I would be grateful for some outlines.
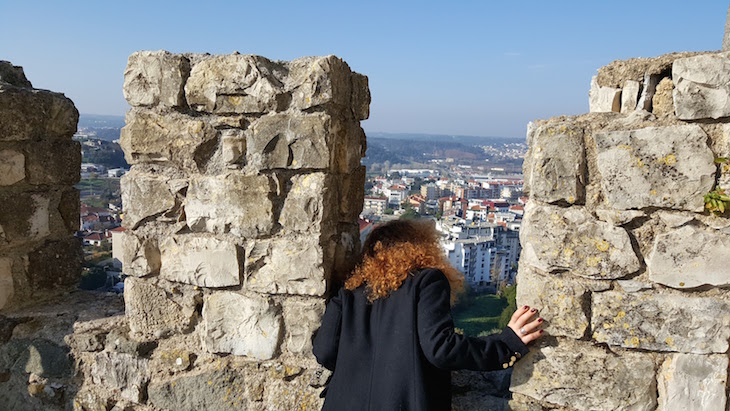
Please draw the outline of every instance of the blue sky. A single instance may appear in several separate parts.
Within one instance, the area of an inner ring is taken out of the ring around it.
[[[523,137],[526,123],[533,119],[586,112],[590,78],[599,67],[617,59],[655,56],[674,51],[716,50],[721,48],[728,1],[713,0],[698,2],[665,0],[637,1],[407,1],[230,1],[64,1],[0,0],[0,58],[23,66],[34,87],[63,92],[73,100],[82,113],[122,115],[128,108],[121,92],[127,56],[137,50],[168,50],[174,52],[251,53],[285,61],[302,56],[335,54],[347,61],[354,70],[368,75],[373,99],[370,118],[362,125],[368,131]]]

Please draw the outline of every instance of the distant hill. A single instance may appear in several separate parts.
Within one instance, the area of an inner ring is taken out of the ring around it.
[[[79,122],[78,126],[88,128],[122,128],[125,124],[125,120],[124,116],[104,115],[87,114],[81,113],[79,118]]]
[[[426,141],[445,142],[458,143],[468,145],[486,145],[505,144],[525,142],[525,138],[496,137],[492,136],[476,136],[454,135],[429,134],[417,133],[396,133],[374,132],[367,132],[368,138],[378,138],[396,140]]]

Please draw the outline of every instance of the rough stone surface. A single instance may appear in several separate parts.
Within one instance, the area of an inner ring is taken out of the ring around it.
[[[551,404],[577,410],[633,410],[650,411],[656,408],[656,386],[654,361],[651,357],[626,351],[612,352],[585,342],[566,340],[560,340],[557,346],[541,346],[535,347],[515,365],[512,377],[511,391]]]
[[[203,320],[203,343],[206,350],[212,353],[226,353],[245,356],[259,360],[267,360],[273,358],[279,347],[281,335],[283,329],[280,308],[269,299],[261,297],[247,296],[231,292],[220,292],[206,296],[204,301],[202,314]]]
[[[653,249],[647,260],[650,279],[655,282],[672,287],[681,289],[695,287],[703,285],[726,286],[730,285],[730,235],[717,232],[701,230],[691,226],[685,226],[676,230],[657,236]]]
[[[131,106],[152,106],[159,105],[167,107],[179,107],[185,105],[183,86],[189,74],[190,69],[188,60],[184,56],[174,55],[165,51],[140,51],[129,56],[127,67],[124,74],[124,83],[123,87],[124,97]]]
[[[50,223],[49,219],[50,213],[50,197],[46,194],[28,192],[16,193],[0,191],[0,204],[2,204],[2,208],[0,208],[0,227],[2,227],[3,234],[0,239],[4,237],[5,241],[12,243],[22,243],[42,239],[50,234]]]
[[[641,86],[640,82],[635,80],[626,80],[624,83],[621,94],[621,113],[627,113],[632,111],[636,109],[638,101],[640,88]]]
[[[726,385],[728,377],[728,356],[721,355],[702,356],[687,354],[678,354],[667,358],[660,369],[658,381],[659,401],[658,411],[681,410],[713,410],[724,411],[727,404],[726,393]]]
[[[316,114],[277,114],[264,116],[253,122],[246,131],[247,161],[247,167],[253,171],[257,170],[287,168],[294,169],[327,169],[334,161],[334,136],[331,129],[333,120],[326,114],[314,113]]]
[[[649,207],[662,207],[695,211],[702,211],[704,207],[703,197],[714,185],[715,172],[714,157],[706,142],[707,136],[697,124],[665,127],[651,127],[637,130],[596,133],[595,138],[597,153],[597,166],[601,176],[601,186],[609,206],[622,210]]]
[[[22,88],[0,88],[0,115],[0,141],[13,141],[34,139],[38,140],[55,139],[70,139],[77,129],[78,117],[78,112],[71,100],[59,93],[54,93],[42,90],[34,90]]]
[[[273,181],[265,175],[255,176],[246,176],[238,172],[230,172],[221,176],[204,176],[191,178],[184,207],[188,225],[195,232],[229,233],[246,238],[269,234],[273,226],[273,205],[270,198],[275,189]]]
[[[173,332],[184,332],[189,330],[196,315],[196,302],[195,295],[183,295],[173,299],[173,296],[169,296],[167,291],[145,281],[132,277],[125,279],[125,288],[124,297],[130,330],[134,333],[139,335],[157,337],[163,336]]]
[[[176,198],[165,178],[149,174],[141,173],[133,170],[121,177],[121,194],[124,212],[124,218],[123,223],[128,228],[135,228],[147,219],[161,215],[172,210],[176,204]]]
[[[201,373],[187,374],[168,381],[149,384],[149,399],[154,406],[164,410],[187,411],[207,410],[212,411],[227,411],[233,409],[249,409],[248,405],[249,399],[246,392],[246,378],[242,370],[230,369],[221,369]]]
[[[326,264],[321,246],[317,240],[317,236],[311,235],[267,241],[260,241],[248,251],[247,258],[252,267],[257,267],[256,271],[248,271],[246,275],[245,288],[255,292],[274,294],[295,294],[321,296],[326,290]]]
[[[537,206],[530,202],[526,208],[520,235],[522,246],[521,264],[526,264],[546,272],[569,270],[573,274],[592,279],[615,279],[624,277],[640,269],[640,263],[633,249],[627,232],[623,229],[595,219],[585,209],[576,207],[567,209],[551,206]]]
[[[313,107],[325,105],[331,103],[342,108],[352,105],[351,96],[351,85],[349,65],[335,56],[326,56],[324,57],[306,57],[294,60],[289,65],[289,75],[286,81],[286,88],[291,91],[292,100],[290,105],[299,110],[306,110]],[[364,93],[356,96],[359,100],[353,107],[360,116],[365,114],[363,109],[364,101],[370,97]],[[362,79],[358,79],[360,85],[362,86]]]
[[[371,97],[368,84],[368,77],[358,73],[352,73],[352,103],[354,118],[357,120],[365,120],[369,118],[369,106],[371,102]]]
[[[675,86],[673,94],[674,98],[674,106],[677,117],[683,120],[691,120],[711,118],[715,119],[730,116],[730,84],[726,81],[730,74],[730,53],[724,53],[707,54],[679,59],[674,62],[672,69],[672,80]]]
[[[8,258],[0,258],[0,310],[4,308],[12,297],[14,292],[14,286],[12,270],[13,265],[12,263],[12,259]],[[2,342],[1,338],[0,342]]]
[[[644,75],[643,84],[643,88],[637,104],[637,109],[652,111],[652,104],[654,95],[656,91],[656,88],[662,77],[657,74],[651,74],[648,72]]]
[[[578,339],[582,338],[589,326],[586,311],[589,307],[589,295],[587,289],[567,276],[548,276],[542,275],[528,268],[521,269],[516,282],[520,285],[517,289],[517,306],[523,306],[538,307],[540,311],[539,315],[544,319],[542,327],[550,336],[564,336]]]
[[[161,257],[160,277],[172,281],[206,287],[224,287],[240,285],[241,281],[240,276],[243,263],[240,257],[238,248],[235,244],[210,237],[195,235],[177,235],[179,236],[168,237],[160,243]]]
[[[246,141],[245,136],[242,130],[230,129],[221,131],[222,159],[225,164],[234,164],[239,162],[244,156],[246,152]]]
[[[12,150],[0,150],[0,186],[5,186],[12,185],[24,179],[25,177],[25,156],[20,152]]]
[[[28,261],[27,272],[32,289],[58,290],[62,287],[75,286],[79,281],[83,259],[80,240],[75,238],[70,238],[65,240],[47,242],[39,248],[28,254]]]
[[[669,351],[700,354],[713,353],[725,353],[728,349],[728,338],[730,338],[730,305],[719,299],[708,297],[682,296],[671,294],[660,294],[649,292],[641,292],[625,294],[616,290],[593,294],[591,323],[593,328],[593,339],[600,343],[607,343],[611,345],[657,351]]]
[[[364,200],[365,194],[363,188],[367,178],[366,173],[367,171],[365,165],[357,169],[350,174],[344,176],[340,176],[339,187],[339,193],[337,197],[337,202],[339,203],[340,221],[353,221],[358,218],[363,209]]]
[[[311,356],[313,347],[312,342],[314,334],[319,327],[321,322],[321,317],[324,313],[325,307],[324,301],[317,299],[291,301],[285,302],[283,306],[283,318],[286,326],[285,343],[285,350],[291,353],[302,355]]]
[[[121,232],[116,235],[121,245],[121,254],[120,259],[125,274],[130,276],[141,277],[159,273],[161,262],[160,251],[156,241],[151,239],[141,239],[133,234],[125,232]]]
[[[642,211],[638,210],[617,210],[602,208],[600,208],[595,210],[597,216],[601,221],[605,221],[613,225],[620,226],[629,223],[634,220],[641,217],[645,217],[646,213]]]
[[[102,352],[95,355],[91,370],[91,378],[94,383],[102,385],[118,392],[122,398],[136,403],[140,403],[146,398],[147,388],[150,378],[148,360],[137,358],[129,354],[121,353]]]
[[[80,165],[82,160],[81,147],[80,143],[76,141],[65,141],[61,142],[35,143],[26,150],[26,163],[27,181],[31,184],[52,184],[73,185],[79,182],[80,178]]]
[[[591,86],[589,94],[589,110],[591,113],[596,112],[619,112],[621,107],[621,89],[619,88],[603,87],[598,85],[597,76],[593,76],[591,82]]]
[[[337,210],[339,198],[335,197],[333,188],[337,187],[335,182],[324,173],[311,173],[292,177],[289,183],[290,187],[280,215],[279,222],[285,230],[299,233],[312,231],[317,232],[326,231],[327,227],[323,226],[323,222],[334,222],[337,218],[325,214]]]
[[[667,77],[665,77],[657,84],[655,92],[652,99],[652,112],[658,116],[667,115],[674,115],[673,94],[673,90],[674,86],[671,79]]]
[[[9,61],[0,60],[0,81],[13,86],[31,88],[32,86],[31,82],[27,79],[21,66],[16,66],[12,65]]]
[[[580,126],[567,122],[534,127],[528,126],[528,141],[530,153],[525,157],[530,160],[525,161],[524,169],[526,191],[530,193],[531,197],[540,201],[551,202],[564,201],[570,203],[583,203],[585,196],[585,186],[586,160],[583,139],[583,130]]]

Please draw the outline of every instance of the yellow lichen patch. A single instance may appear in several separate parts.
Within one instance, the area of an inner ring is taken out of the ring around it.
[[[623,145],[618,145],[617,148],[625,150],[633,150],[633,148],[629,145],[625,145],[621,144]]]
[[[575,200],[574,196],[569,196],[568,201],[570,203],[574,203],[575,201]]]
[[[656,160],[660,163],[667,164],[665,165],[671,166],[675,165],[677,161],[675,155],[673,154],[669,154],[669,155],[662,157]]]
[[[650,195],[654,196],[657,195],[657,191],[655,189],[651,189],[650,191]]]
[[[608,251],[610,246],[609,243],[605,240],[596,240],[596,248],[600,251],[604,252]]]
[[[635,346],[639,346],[640,342],[639,338],[635,336],[631,338],[631,345]]]
[[[673,347],[674,345],[674,341],[672,337],[667,337],[665,340],[665,342],[668,346]]]
[[[640,168],[644,167],[644,165],[643,161],[639,158],[637,158],[636,161],[636,165],[639,169]]]
[[[561,216],[557,213],[552,213],[550,219],[551,217],[551,220],[556,222],[561,220]]]
[[[625,313],[624,311],[619,311],[616,316],[617,319],[624,318],[626,314]]]
[[[684,282],[680,282],[679,285],[680,287],[684,287],[685,285],[685,283]]]
[[[613,327],[613,324],[607,323],[609,322],[604,322],[603,324],[603,328],[605,329],[609,329]]]
[[[573,256],[574,252],[575,251],[570,248],[565,248],[563,251],[564,256],[568,258],[570,258]]]
[[[623,325],[624,329],[628,329],[629,328],[629,324],[627,323],[623,323]]]
[[[238,106],[242,104],[243,100],[242,96],[228,96],[228,99],[229,103],[235,106]]]
[[[594,267],[600,264],[602,260],[602,258],[598,256],[588,256],[586,260],[586,264],[590,267]]]

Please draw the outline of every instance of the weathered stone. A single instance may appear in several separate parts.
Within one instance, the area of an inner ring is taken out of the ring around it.
[[[292,98],[291,107],[302,110],[331,103],[341,107],[350,107],[352,85],[350,77],[350,68],[344,61],[335,56],[330,55],[323,57],[305,57],[294,60],[289,63],[289,75],[286,80],[286,89],[291,91]],[[362,114],[362,102],[358,111]],[[362,101],[366,96],[358,95]],[[357,80],[362,84],[362,79]]]
[[[239,162],[243,158],[246,151],[246,142],[245,135],[242,130],[236,129],[228,129],[221,132],[222,159],[225,164],[234,164]]]
[[[714,185],[715,173],[714,156],[707,144],[707,136],[697,124],[665,127],[651,127],[637,130],[596,133],[595,138],[597,153],[597,166],[601,176],[601,186],[609,206],[620,210],[649,207],[662,207],[680,209],[691,211],[702,211],[704,207],[703,197]]]
[[[131,276],[140,277],[159,273],[161,262],[160,252],[156,240],[150,239],[141,239],[133,234],[126,232],[121,232],[116,235],[120,245],[121,254],[120,259],[124,273]]]
[[[11,185],[23,180],[25,177],[25,156],[20,152],[12,150],[0,150],[0,186],[6,186]]]
[[[50,199],[47,195],[28,192],[18,193],[13,193],[1,192],[0,195],[0,226],[2,229],[5,240],[11,243],[18,243],[32,241],[42,239],[50,234],[49,209],[50,203]]]
[[[337,287],[342,286],[347,277],[355,267],[361,250],[360,231],[358,223],[343,223],[338,226],[338,233],[325,248],[329,254],[334,241],[334,252],[331,253],[333,261],[333,268],[332,273],[329,278],[330,289],[337,289]]]
[[[171,54],[165,51],[140,51],[129,55],[127,67],[124,74],[124,83],[123,87],[124,97],[131,106],[151,106],[160,105],[166,107],[176,107],[185,106],[184,93],[183,87],[190,71],[189,62],[184,56]]]
[[[62,94],[41,90],[37,90],[9,87],[11,88],[0,88],[0,115],[0,141],[62,139],[70,139],[77,129],[78,113],[72,101]]]
[[[363,165],[349,174],[342,176],[339,185],[339,197],[338,195],[339,210],[341,214],[340,221],[356,221],[363,209],[365,192],[364,188],[366,180],[366,167]]]
[[[262,293],[277,294],[292,294],[322,296],[326,290],[327,267],[324,260],[323,250],[318,240],[318,236],[310,235],[309,236],[299,237],[290,236],[285,238],[257,242],[247,254],[249,266],[259,268],[246,271],[245,289]]]
[[[125,290],[124,294],[126,313],[130,329],[135,334],[158,337],[173,333],[186,332],[191,326],[196,314],[196,306],[195,295],[184,295],[173,300],[165,290],[150,283],[133,277],[128,277],[125,281]]]
[[[642,211],[638,210],[615,210],[603,208],[599,208],[595,210],[597,216],[600,220],[605,221],[613,225],[617,226],[626,224],[640,217],[645,217],[646,213]]]
[[[17,87],[21,87],[32,88],[31,82],[27,79],[21,66],[16,66],[12,65],[9,61],[0,60],[0,81]]]
[[[247,296],[231,292],[221,292],[207,295],[204,301],[202,315],[203,343],[207,351],[214,353],[226,353],[245,356],[260,360],[265,360],[273,358],[278,349],[283,328],[280,308],[269,299],[261,297]]]
[[[665,76],[657,85],[652,101],[652,112],[658,116],[665,115],[673,115],[674,113],[673,97],[672,93],[674,87],[671,79]]]
[[[369,108],[371,101],[371,97],[368,82],[368,77],[358,73],[353,72],[351,75],[352,83],[352,105],[353,115],[355,120],[365,120],[369,118]]]
[[[521,268],[517,280],[518,285],[517,292],[517,306],[527,305],[531,307],[536,307],[540,310],[539,314],[544,320],[542,327],[550,336],[563,336],[581,339],[589,325],[586,311],[589,307],[589,291],[579,283],[566,276],[544,276],[527,267]]]
[[[80,193],[78,189],[70,188],[63,191],[58,205],[58,211],[63,221],[67,231],[69,234],[74,233],[79,230],[80,202]]]
[[[724,355],[717,355],[703,356],[687,354],[676,354],[666,359],[661,367],[658,378],[659,404],[658,411],[682,410],[711,410],[726,411],[726,385],[728,377],[728,357]]]
[[[319,396],[321,389],[310,387],[307,380],[301,377],[290,379],[272,379],[267,381],[264,400],[269,410],[293,409],[308,410],[317,410],[322,408],[324,399]]]
[[[324,314],[325,304],[324,300],[310,300],[300,301],[286,301],[283,306],[283,316],[286,330],[285,339],[285,347],[286,351],[295,354],[311,356],[312,350],[312,341],[314,333],[321,326],[321,316]]]
[[[10,369],[22,373],[32,373],[45,378],[52,377],[56,378],[69,377],[73,374],[72,366],[72,362],[68,355],[69,351],[68,347],[63,347],[44,339],[24,340],[26,339],[13,339],[7,344],[16,346],[15,349],[5,350],[5,353],[15,351],[18,355],[12,357],[13,364]]]
[[[43,143],[33,142],[31,146],[27,146],[26,151],[26,162],[27,182],[31,184],[57,184],[72,185],[78,183],[80,179],[80,167],[82,159],[81,146],[79,142],[75,141],[60,141]]]
[[[538,206],[531,202],[526,208],[520,235],[523,249],[520,263],[529,265],[545,272],[568,270],[573,274],[588,278],[599,279],[617,279],[636,272],[641,266],[632,246],[627,232],[623,229],[595,219],[583,208],[574,207],[566,209],[553,206]]]
[[[585,196],[585,184],[586,162],[583,138],[584,133],[582,127],[568,122],[535,127],[528,124],[528,140],[529,150],[524,164],[525,172],[525,190],[534,199],[547,202],[565,201],[572,204],[584,202]]]
[[[137,403],[144,401],[147,393],[147,386],[150,379],[149,360],[137,358],[132,355],[123,353],[102,352],[95,355],[91,368],[91,378],[94,384],[99,384],[120,393],[121,398]]]
[[[199,176],[191,178],[184,207],[188,226],[195,232],[228,233],[247,238],[269,234],[273,226],[273,206],[271,197],[275,190],[274,182],[266,175],[252,176],[247,176],[237,172],[229,172],[221,176]]]
[[[195,110],[219,114],[234,113],[263,113],[280,109],[285,109],[282,82],[286,70],[279,64],[260,56],[232,54],[215,56],[200,61],[193,65],[189,78],[185,86],[185,94],[189,105]]]
[[[107,351],[130,354],[136,356],[146,356],[156,348],[158,344],[156,341],[139,341],[129,338],[129,330],[126,328],[115,329],[111,330],[106,336],[105,341],[105,348]],[[148,304],[154,304],[159,300],[149,300]],[[184,316],[183,317],[183,322],[185,321]],[[159,337],[162,333],[158,333]]]
[[[648,111],[652,111],[652,107],[653,97],[656,91],[657,84],[659,83],[662,77],[658,74],[651,74],[650,72],[646,72],[644,76],[643,83],[643,88],[637,104],[637,109]]]
[[[136,108],[129,111],[126,116],[126,126],[121,130],[120,144],[125,153],[125,157],[128,163],[133,164],[145,162],[171,162],[184,169],[194,171],[200,170],[202,163],[207,162],[211,144],[217,144],[217,132],[210,122],[203,118],[192,117],[174,112],[161,115],[149,110]]]
[[[569,340],[561,340],[557,346],[544,346],[532,347],[531,351],[515,365],[512,377],[511,391],[549,403],[577,410],[638,410],[645,411],[654,410],[656,406],[655,364],[651,357],[642,354],[622,351],[613,352],[593,346],[589,343]]]
[[[589,93],[589,112],[619,112],[621,107],[621,89],[619,88],[603,87],[598,85],[597,76],[593,76],[591,80],[591,87]]]
[[[641,86],[639,82],[635,80],[626,80],[623,85],[621,96],[621,113],[628,113],[635,110],[637,106],[639,95],[640,88]]]
[[[653,249],[646,261],[650,279],[655,282],[675,288],[690,288],[703,285],[724,286],[730,285],[730,239],[730,235],[718,232],[702,230],[692,226],[685,226],[656,237]]]
[[[317,172],[303,175],[297,175],[292,177],[289,183],[290,187],[280,215],[279,222],[285,230],[293,232],[318,232],[327,231],[327,225],[331,226],[336,220],[336,216],[333,215],[338,206],[338,199],[335,194],[336,186],[335,179],[324,173]]]
[[[128,228],[136,228],[148,218],[164,214],[172,210],[176,204],[176,200],[175,195],[168,184],[168,179],[156,175],[140,173],[134,169],[123,176],[120,181],[122,202],[124,211],[124,226]]]
[[[677,228],[689,222],[694,220],[694,215],[685,213],[685,214],[674,212],[660,210],[656,213],[661,221],[663,223],[669,228]]]
[[[724,35],[722,46],[722,50],[725,51],[730,51],[730,7],[729,5],[728,9],[725,26]]]
[[[247,139],[247,167],[253,171],[264,169],[288,168],[293,169],[327,169],[334,163],[334,137],[332,133],[332,119],[326,114],[316,113],[314,114],[277,114],[264,116],[253,122],[246,131]]]
[[[46,242],[43,246],[28,254],[28,261],[27,272],[32,289],[56,289],[60,287],[76,285],[79,281],[83,260],[83,256],[80,239],[74,238],[69,238],[67,239],[58,241]]]
[[[728,338],[730,338],[730,306],[724,301],[709,297],[680,296],[671,294],[661,294],[649,292],[642,292],[627,294],[616,291],[608,291],[593,294],[591,323],[593,328],[593,337],[597,342],[626,347],[657,351],[670,351],[701,354],[708,353],[725,353],[728,348]]]
[[[675,88],[673,93],[675,110],[677,117],[683,120],[692,120],[710,118],[716,119],[730,116],[730,84],[726,81],[730,74],[730,53],[724,53],[707,54],[684,58],[675,60],[672,69],[672,78]]]
[[[101,333],[73,333],[75,334],[70,334],[65,337],[65,341],[73,351],[80,352],[97,352],[104,349],[104,345],[105,335]]]
[[[225,368],[216,370],[184,375],[169,381],[153,383],[149,385],[149,401],[158,409],[181,411],[197,411],[201,410],[216,411],[228,411],[234,409],[248,409],[250,399],[246,396],[245,375],[239,370]]]
[[[192,365],[191,357],[191,353],[185,350],[173,349],[175,350],[163,351],[159,353],[159,359],[162,364],[167,368],[177,371],[184,371],[188,369]],[[192,355],[192,359],[195,359],[194,355]]]
[[[235,244],[210,237],[194,235],[179,235],[166,238],[160,243],[161,259],[160,277],[172,281],[207,287],[224,287],[240,285],[240,275],[243,264],[238,248]]]
[[[11,258],[0,258],[0,311],[4,308],[13,296],[14,290],[13,272],[12,272],[13,262]],[[1,338],[0,343],[2,343]]]
[[[359,122],[350,121],[344,122],[333,122],[331,129],[334,136],[335,145],[336,149],[334,161],[334,170],[339,173],[348,174],[353,172],[361,166],[361,159],[365,156],[366,146],[366,137],[363,129],[360,127]]]

